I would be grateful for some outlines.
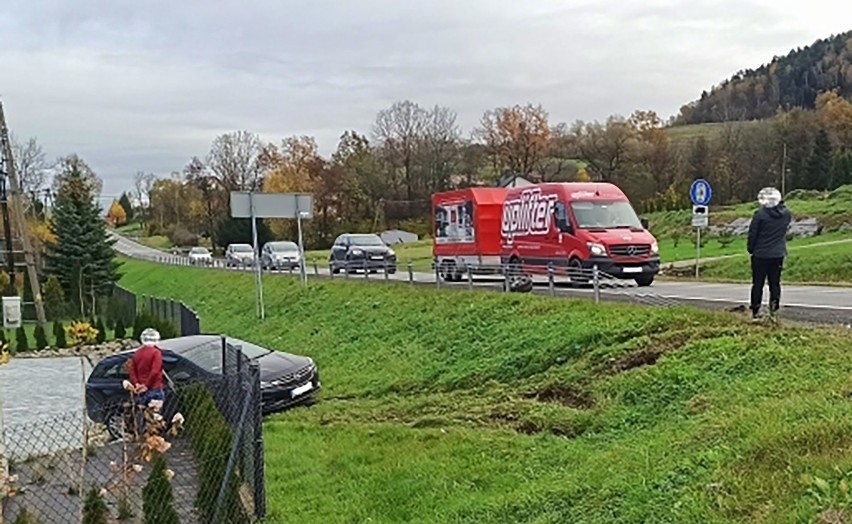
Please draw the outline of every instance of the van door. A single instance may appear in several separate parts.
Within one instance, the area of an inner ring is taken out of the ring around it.
[[[567,267],[570,255],[576,248],[578,241],[575,235],[576,233],[566,204],[562,200],[558,200],[554,206],[554,229],[557,235],[552,252],[552,259],[556,267]]]

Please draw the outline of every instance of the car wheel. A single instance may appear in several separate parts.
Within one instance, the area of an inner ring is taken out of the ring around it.
[[[125,432],[127,428],[126,425],[125,415],[121,409],[115,409],[106,417],[105,424],[109,434],[113,440],[117,440],[121,439],[125,436]]]
[[[647,276],[638,277],[634,279],[638,286],[642,287],[646,287],[651,285],[654,281],[654,275],[645,275]]]
[[[583,267],[581,260],[577,258],[572,258],[569,263],[569,275],[572,283],[579,284],[585,284],[591,281],[587,271]]]

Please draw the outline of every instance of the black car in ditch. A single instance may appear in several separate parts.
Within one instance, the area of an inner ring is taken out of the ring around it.
[[[257,362],[260,374],[261,408],[264,415],[284,410],[295,405],[311,402],[321,387],[318,370],[311,358],[268,349],[243,340],[215,335],[200,335],[163,340],[158,345],[162,351],[166,400],[161,413],[169,421],[180,408],[177,394],[182,387],[192,383],[223,384],[223,361],[237,360],[231,356],[223,359],[223,355],[235,355],[238,350],[249,360]],[[129,394],[123,387],[123,382],[130,379],[127,368],[134,351],[130,350],[103,359],[95,366],[86,383],[86,407],[89,418],[95,422],[105,424],[113,438],[119,438],[123,434],[124,422],[123,407],[129,399]]]
[[[379,236],[374,234],[344,234],[337,238],[332,248],[329,262],[333,273],[338,273],[342,270],[351,273],[361,270],[373,272],[385,271],[389,274],[394,274],[397,269],[397,260],[395,252],[383,242]]]

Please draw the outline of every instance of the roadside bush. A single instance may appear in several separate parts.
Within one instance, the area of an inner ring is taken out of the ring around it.
[[[29,341],[25,330],[23,326],[16,329],[16,351],[20,353],[30,351]]]
[[[35,345],[35,350],[44,350],[50,346],[43,325],[37,325],[34,331]]]
[[[95,339],[98,344],[103,344],[106,340],[107,336],[106,329],[104,322],[102,318],[98,318],[95,324],[95,328],[97,332]]]
[[[116,340],[124,340],[126,337],[126,331],[123,320],[120,318],[118,318],[115,325],[115,329],[114,334]]]
[[[175,246],[182,247],[194,247],[198,245],[199,241],[199,237],[183,226],[176,226],[170,233],[168,237]]]
[[[45,311],[48,317],[53,320],[60,318],[67,312],[67,306],[64,291],[56,275],[50,275],[47,279],[43,291],[43,295]]]
[[[153,461],[153,469],[143,490],[143,511],[145,524],[179,524],[179,517],[174,507],[174,496],[171,482],[169,477],[165,457],[159,453]]]
[[[88,493],[84,502],[82,524],[108,524],[108,520],[109,512],[101,492],[93,487]]]
[[[53,324],[53,332],[55,343],[55,347],[58,349],[63,349],[67,347],[67,342],[66,333],[63,325],[61,321],[57,320]]]
[[[156,329],[159,332],[162,339],[174,338],[179,336],[179,332],[176,326],[171,322],[161,319],[146,310],[141,310],[136,316],[133,329],[133,338],[139,341],[142,331],[148,328]]]
[[[67,337],[67,341],[72,347],[75,346],[91,344],[96,341],[99,332],[88,322],[82,322],[78,321],[64,328],[65,333]]]
[[[223,477],[227,468],[228,456],[233,436],[229,426],[217,407],[213,396],[204,384],[193,384],[181,392],[182,406],[187,406],[187,433],[198,467],[198,488],[196,505],[201,511],[202,522],[214,524],[216,502]],[[225,499],[218,522],[240,523],[249,523],[240,501],[238,479],[233,472],[226,489]]]

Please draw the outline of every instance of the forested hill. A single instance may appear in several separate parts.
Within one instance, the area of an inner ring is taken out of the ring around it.
[[[773,116],[779,108],[787,109],[795,107],[814,108],[817,95],[826,91],[836,90],[846,98],[852,97],[852,30],[827,39],[819,40],[810,46],[793,50],[787,56],[774,58],[771,62],[757,69],[741,71],[709,92],[703,92],[700,99],[682,107],[676,124],[694,124],[725,121],[762,119]]]

